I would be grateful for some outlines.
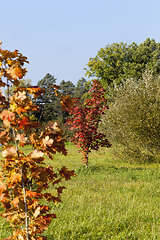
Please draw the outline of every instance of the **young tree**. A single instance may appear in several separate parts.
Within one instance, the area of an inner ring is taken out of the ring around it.
[[[49,122],[43,127],[42,131],[38,131],[41,129],[40,123],[33,121],[30,117],[30,112],[37,111],[37,106],[32,103],[30,95],[33,95],[35,99],[41,94],[42,90],[37,87],[27,87],[29,88],[18,87],[19,83],[19,79],[22,79],[26,72],[24,65],[27,61],[27,58],[17,51],[12,52],[0,49],[0,86],[4,87],[11,83],[18,86],[14,95],[11,96],[9,102],[0,91],[0,117],[3,123],[3,127],[0,133],[0,143],[2,146],[2,156],[0,178],[0,201],[4,209],[4,211],[0,214],[7,219],[13,228],[13,236],[11,236],[7,239],[24,240],[43,240],[47,237],[42,236],[43,232],[51,222],[52,218],[55,218],[55,214],[50,213],[50,207],[46,204],[42,204],[42,199],[56,203],[61,201],[60,196],[64,187],[62,186],[55,186],[63,180],[61,179],[69,180],[74,174],[74,172],[69,170],[65,167],[59,170],[59,174],[55,172],[51,166],[45,166],[45,155],[53,160],[52,154],[55,154],[57,151],[66,154],[66,150],[64,144],[64,140],[62,137],[62,133],[57,123],[58,122]],[[48,192],[49,184],[52,184],[57,190],[57,195],[55,196]],[[25,153],[25,145],[29,145],[33,148],[29,153]],[[67,104],[68,107],[69,97],[67,100],[62,96],[63,107]],[[4,79],[8,79],[5,83]],[[34,132],[30,131],[34,128]]]
[[[101,147],[110,147],[111,145],[106,137],[106,135],[102,133],[98,132],[99,123],[101,122],[101,117],[104,113],[104,111],[108,108],[106,104],[105,93],[105,91],[102,86],[98,80],[93,80],[93,85],[92,83],[91,88],[88,92],[88,96],[90,96],[86,99],[85,99],[83,105],[80,101],[80,99],[75,99],[74,102],[74,106],[69,110],[70,118],[68,118],[67,123],[74,132],[74,137],[70,140],[81,149],[80,150],[80,151],[83,155],[83,160],[87,168],[88,166],[88,155],[91,151],[92,150],[98,150],[100,146]]]

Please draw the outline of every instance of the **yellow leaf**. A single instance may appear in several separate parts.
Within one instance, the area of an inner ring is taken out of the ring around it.
[[[9,59],[7,59],[8,66],[9,65],[11,65],[13,61]]]

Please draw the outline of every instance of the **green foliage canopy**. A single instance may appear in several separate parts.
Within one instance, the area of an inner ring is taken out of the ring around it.
[[[160,73],[160,43],[156,43],[154,39],[147,38],[143,43],[138,44],[134,43],[128,45],[125,43],[114,43],[105,47],[100,49],[95,57],[90,59],[87,65],[86,72],[87,76],[96,78],[100,79],[104,87],[112,86],[114,82],[119,85],[121,83],[125,80],[129,78],[133,78],[137,80],[141,78],[146,68],[150,69],[154,73]]]

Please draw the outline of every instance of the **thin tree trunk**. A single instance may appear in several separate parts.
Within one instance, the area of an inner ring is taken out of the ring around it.
[[[31,239],[29,237],[29,229],[28,231],[29,223],[28,211],[27,202],[26,195],[25,184],[23,174],[23,166],[21,170],[20,170],[22,178],[22,182],[23,194],[25,209],[25,220],[26,236],[26,240],[27,240]],[[13,134],[15,142],[15,146],[17,151],[18,157],[19,155],[19,153],[17,144],[15,131],[16,130],[12,129],[13,130]]]
[[[28,220],[29,220],[28,214],[28,210],[26,197],[26,193],[24,180],[23,175],[23,170],[21,170],[22,178],[22,182],[23,194],[25,209],[25,221],[26,235],[26,239],[29,240],[29,232],[28,227],[29,229],[29,224]]]
[[[86,164],[85,165],[87,170],[88,166],[88,154],[87,152],[86,160]]]

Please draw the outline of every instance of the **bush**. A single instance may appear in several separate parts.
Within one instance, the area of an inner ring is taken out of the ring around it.
[[[126,155],[132,159],[133,161],[137,160],[140,162],[149,161],[147,162],[159,161],[160,153],[160,76],[154,76],[147,70],[144,74],[142,79],[138,81],[132,79],[128,80],[122,85],[116,89],[114,89],[112,101],[111,102],[109,108],[104,116],[102,120],[101,128],[109,137],[109,141],[118,143],[117,152],[122,156]]]

